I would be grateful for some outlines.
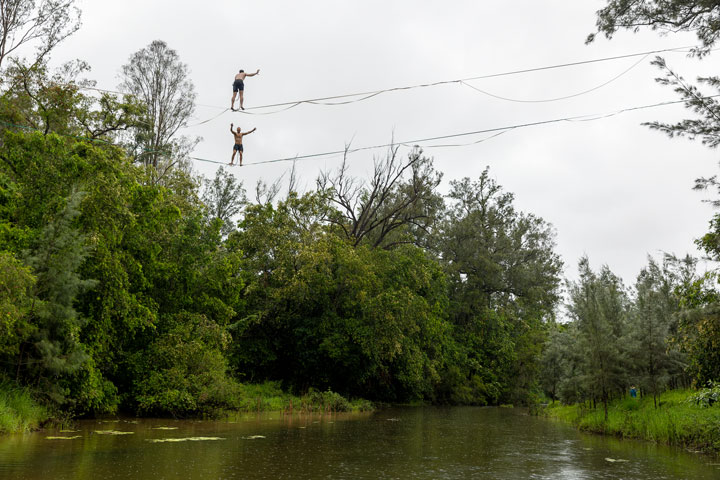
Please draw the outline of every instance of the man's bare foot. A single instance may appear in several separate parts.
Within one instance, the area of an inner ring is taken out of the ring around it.
[[[230,110],[233,111],[238,111],[233,107],[231,107]]]
[[[240,108],[243,110],[245,110],[244,107],[241,106]]]
[[[234,166],[233,162],[231,162],[230,161],[229,166]]]

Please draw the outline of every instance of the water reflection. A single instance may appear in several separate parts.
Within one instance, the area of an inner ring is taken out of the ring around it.
[[[625,441],[581,434],[564,424],[527,416],[520,410],[469,408],[404,408],[359,415],[307,416],[247,416],[222,422],[157,420],[98,422],[80,422],[75,432],[48,432],[0,437],[0,478],[24,480],[49,479],[230,479],[234,478],[253,479],[356,479],[360,478],[427,479],[483,478],[504,479],[714,479],[720,477],[720,467],[715,459],[641,442]],[[76,439],[52,440],[48,436],[78,436]],[[96,431],[132,432],[121,435],[100,434]]]

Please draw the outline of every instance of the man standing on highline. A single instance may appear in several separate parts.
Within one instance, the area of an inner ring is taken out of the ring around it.
[[[231,126],[230,130],[234,137],[235,143],[233,149],[233,153],[229,165],[232,166],[235,158],[235,153],[238,152],[239,154],[239,161],[238,165],[242,166],[243,154],[243,146],[242,142],[243,140],[243,136],[253,133],[257,128],[253,128],[252,130],[242,133],[240,127],[237,127],[237,131],[233,131],[233,125],[231,122]]]
[[[236,96],[239,92],[240,109],[244,110],[243,104],[244,82],[245,77],[251,77],[259,74],[259,69],[254,73],[246,73],[241,69],[237,75],[236,73],[233,85],[233,93],[231,103],[231,110],[235,111],[234,104]]]

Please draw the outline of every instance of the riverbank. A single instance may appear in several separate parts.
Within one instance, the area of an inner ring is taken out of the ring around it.
[[[208,412],[198,416],[210,418],[230,417],[239,413],[268,412],[302,413],[370,412],[376,409],[372,402],[362,399],[348,399],[335,392],[311,390],[304,395],[298,396],[283,391],[278,382],[267,382],[260,384],[242,384],[233,409],[226,408]],[[9,383],[0,383],[0,433],[21,433],[39,429],[44,424],[52,419],[49,410],[35,401],[29,391]]]
[[[703,407],[694,402],[692,397],[698,393],[693,390],[676,390],[663,393],[660,397],[658,408],[655,408],[652,397],[646,397],[641,399],[625,398],[615,401],[608,406],[608,421],[604,420],[604,412],[601,406],[595,409],[589,408],[586,404],[566,405],[554,403],[541,410],[541,415],[559,419],[573,424],[582,431],[650,441],[708,453],[720,454],[720,405],[716,404],[710,407]]]
[[[260,384],[242,384],[242,399],[235,411],[240,412],[302,412],[306,413],[355,412],[372,411],[376,408],[372,402],[362,399],[348,399],[337,393],[329,390],[321,391],[312,390],[301,396],[296,396],[282,390],[278,382],[267,382]]]
[[[30,431],[38,429],[42,423],[46,421],[49,417],[48,410],[36,402],[27,390],[20,388],[9,383],[0,383],[0,433],[18,433]]]

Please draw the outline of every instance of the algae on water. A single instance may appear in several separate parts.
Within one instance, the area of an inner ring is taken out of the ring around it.
[[[221,440],[225,440],[225,438],[219,437],[185,437],[183,438],[176,438],[154,439],[147,439],[148,442],[155,443],[177,442],[194,441],[206,441]]]

